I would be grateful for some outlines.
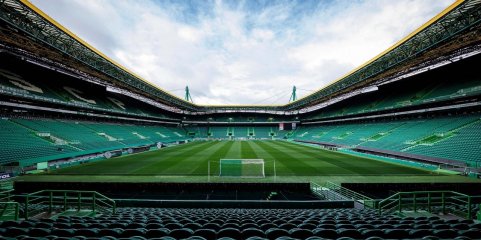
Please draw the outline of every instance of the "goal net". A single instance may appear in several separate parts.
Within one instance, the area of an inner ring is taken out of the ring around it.
[[[263,159],[220,159],[219,164],[219,177],[231,177],[252,178],[265,178],[265,165]]]

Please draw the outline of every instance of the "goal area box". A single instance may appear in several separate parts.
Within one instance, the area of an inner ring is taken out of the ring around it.
[[[219,177],[229,177],[250,178],[265,178],[265,164],[263,159],[220,159],[219,164]]]

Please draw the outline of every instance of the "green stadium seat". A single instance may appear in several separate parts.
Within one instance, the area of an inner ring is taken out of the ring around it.
[[[322,238],[331,239],[337,239],[338,237],[338,235],[336,231],[332,229],[318,228],[316,229],[313,230],[314,235]]]
[[[283,229],[279,228],[271,228],[266,231],[265,232],[267,238],[272,239],[276,239],[280,237],[287,236],[289,236],[289,234],[288,230]]]
[[[185,239],[192,240],[206,240],[208,239],[198,236],[192,236]]]
[[[227,237],[235,239],[239,237],[241,233],[237,228],[227,227],[225,228],[223,228],[218,231],[217,232],[217,236],[218,238]]]
[[[203,229],[199,229],[194,232],[194,235],[204,237],[202,238],[211,239],[215,239],[217,235],[216,230],[208,228],[201,228]]]
[[[340,238],[345,237],[354,239],[358,239],[362,237],[362,234],[360,232],[355,229],[339,229],[338,228],[337,233]]]
[[[312,231],[308,230],[309,229],[294,228],[290,230],[289,231],[290,237],[297,239],[305,239],[313,236],[313,235]]]
[[[255,236],[251,237],[245,239],[247,240],[267,240],[267,238],[266,238]]]
[[[101,236],[108,236],[116,238],[119,237],[123,230],[116,228],[111,228],[113,229],[107,228],[103,229],[101,229],[98,231],[98,235]]]
[[[265,236],[265,232],[255,227],[249,227],[251,228],[247,228],[241,231],[241,235],[243,239],[247,239],[251,237],[257,237],[264,238]]]
[[[367,239],[372,237],[376,237],[385,238],[385,235],[383,230],[377,229],[364,229],[362,230],[358,228],[360,231],[362,235],[362,237]]]
[[[69,238],[74,236],[75,231],[72,229],[53,229],[50,233],[50,235],[52,235],[56,236]]]

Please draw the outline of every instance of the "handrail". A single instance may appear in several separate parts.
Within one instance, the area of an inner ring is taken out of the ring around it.
[[[0,221],[5,220],[13,220],[17,221],[19,218],[19,203],[15,202],[0,202]],[[13,206],[13,210],[12,208]]]
[[[319,195],[324,198],[328,200],[353,200],[358,203],[365,207],[374,208],[376,207],[376,203],[377,201],[371,198],[341,186],[335,183],[327,181],[323,186],[318,184],[311,182],[311,191],[315,194]]]
[[[0,201],[7,202],[9,202],[11,197],[12,197],[11,193],[15,190],[13,189],[9,189],[11,190],[5,190],[0,192]]]
[[[479,208],[480,210],[478,211],[477,218],[478,221],[481,221],[481,208],[481,204],[479,204]]]
[[[107,212],[116,213],[116,204],[114,200],[109,198],[104,195],[94,191],[61,190],[41,190],[33,193],[21,195],[16,195],[19,197],[24,197],[25,199],[24,211],[25,219],[27,219],[34,214],[42,212],[47,212],[50,214],[56,210],[66,211],[69,209],[75,209],[79,211],[83,209],[90,209],[94,214],[97,212]]]
[[[415,212],[422,209],[432,213],[433,207],[441,207],[441,211],[444,215],[449,209],[452,214],[454,214],[464,218],[470,219],[473,217],[472,202],[472,197],[468,195],[452,191],[418,191],[414,192],[399,192],[383,200],[378,203],[378,214],[397,212],[401,214],[403,210],[409,209]],[[466,210],[462,211],[464,207]],[[447,208],[449,207],[455,207],[453,208]]]

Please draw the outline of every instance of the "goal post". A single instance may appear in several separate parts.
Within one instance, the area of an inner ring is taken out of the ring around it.
[[[207,170],[207,182],[242,181],[249,181],[276,182],[276,163],[275,159],[221,159],[217,158],[208,161],[206,166]]]
[[[265,166],[264,159],[220,159],[219,164],[219,177],[230,177],[251,178],[265,178]]]

